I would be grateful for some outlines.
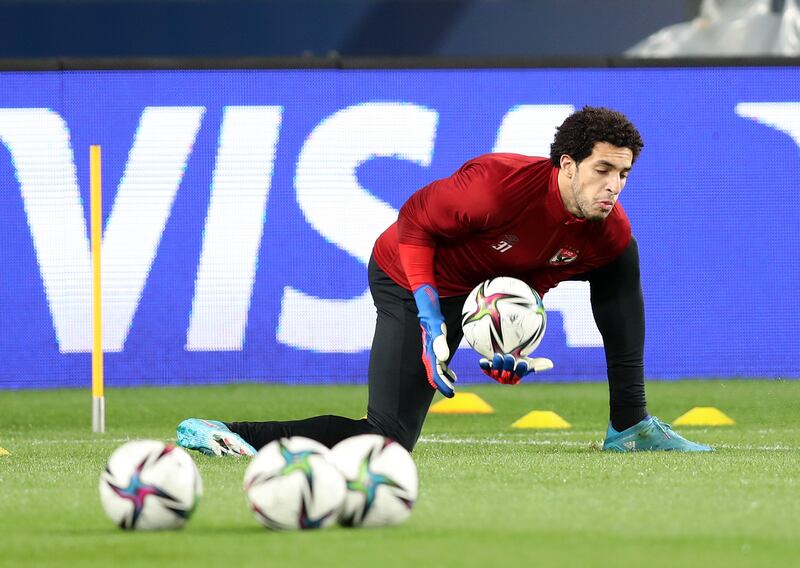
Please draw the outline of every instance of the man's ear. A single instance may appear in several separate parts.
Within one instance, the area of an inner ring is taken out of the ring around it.
[[[566,154],[562,154],[560,158],[560,167],[567,177],[570,178],[574,175],[575,169],[577,166],[576,162],[574,161],[572,157]]]

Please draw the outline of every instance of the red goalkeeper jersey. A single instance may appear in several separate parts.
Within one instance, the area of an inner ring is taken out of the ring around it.
[[[449,177],[435,181],[415,192],[401,208],[397,220],[376,241],[373,253],[376,263],[397,285],[411,289],[399,256],[399,244],[435,247],[434,274],[436,287],[442,297],[468,294],[480,281],[499,276],[511,276],[524,280],[542,295],[560,282],[608,263],[622,253],[631,240],[630,222],[619,202],[603,222],[587,221],[568,212],[563,203],[557,183],[558,170],[547,159],[506,153],[484,154],[469,161]]]

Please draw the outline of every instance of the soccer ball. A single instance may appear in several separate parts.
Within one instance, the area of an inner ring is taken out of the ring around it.
[[[462,312],[462,326],[465,338],[469,345],[484,357],[491,359],[495,353],[511,354],[517,357],[526,356],[536,349],[543,338],[546,328],[546,314],[542,300],[538,293],[521,280],[509,277],[498,277],[483,282],[474,288],[466,300]]]
[[[146,530],[173,529],[182,527],[193,513],[203,492],[201,476],[191,457],[182,449],[172,444],[151,440],[139,440],[125,443],[113,452],[100,476],[99,489],[102,506],[111,520],[123,529],[130,530],[137,529]]]
[[[345,496],[345,483],[343,477],[329,461],[330,450],[318,442],[304,437],[293,437],[276,440],[263,447],[253,459],[246,470],[244,478],[244,489],[251,509],[258,520],[268,528],[282,530],[322,528],[331,524],[335,521]]]
[[[418,495],[418,475],[415,463],[408,451],[395,441],[376,434],[367,434],[352,437],[342,441],[332,449],[332,460],[347,481],[347,494],[339,516],[340,524],[353,527],[357,526],[372,527],[400,524],[409,517]]]

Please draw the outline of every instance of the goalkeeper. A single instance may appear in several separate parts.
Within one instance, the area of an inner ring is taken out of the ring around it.
[[[448,365],[462,337],[460,313],[467,294],[480,282],[496,276],[513,276],[528,282],[541,296],[564,280],[587,280],[590,284],[592,309],[605,349],[610,398],[610,418],[603,450],[622,451],[650,450],[710,451],[709,447],[686,440],[659,419],[648,414],[646,407],[643,356],[645,324],[637,245],[624,210],[617,201],[643,145],[639,132],[625,116],[607,108],[585,107],[569,116],[557,130],[549,159],[511,154],[487,154],[470,160],[449,177],[437,180],[413,194],[400,210],[398,220],[377,239],[368,268],[370,288],[377,311],[376,329],[369,359],[367,416],[361,420],[329,415],[294,421],[244,422],[186,419],[178,427],[178,444],[209,454],[254,454],[257,449],[278,438],[299,435],[317,440],[330,447],[349,436],[372,433],[391,437],[411,451],[417,441],[435,391],[452,398],[456,377]],[[503,384],[517,384],[526,374],[550,370],[553,362],[544,358],[519,358],[498,352],[492,360],[482,359],[480,365],[485,374]]]

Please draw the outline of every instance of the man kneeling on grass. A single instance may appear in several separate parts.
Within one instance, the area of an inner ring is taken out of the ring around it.
[[[639,132],[625,116],[607,108],[585,107],[569,116],[557,130],[549,159],[504,153],[487,154],[468,161],[451,176],[435,181],[414,193],[400,210],[398,218],[376,241],[368,268],[370,289],[378,313],[368,372],[369,397],[367,418],[359,420],[329,415],[294,421],[244,422],[186,419],[178,427],[178,444],[208,454],[254,455],[257,449],[278,438],[304,435],[330,447],[350,436],[374,432],[391,438],[411,450],[417,441],[435,391],[452,398],[456,377],[448,365],[462,337],[460,313],[467,294],[480,282],[496,276],[512,276],[526,281],[541,295],[565,280],[584,280],[590,282],[592,311],[604,342],[610,395],[610,418],[603,450],[623,452],[645,450],[712,451],[709,447],[686,440],[660,420],[646,410],[643,356],[645,323],[637,245],[627,215],[617,201],[643,145]],[[492,360],[482,359],[480,365],[485,374],[502,384],[516,384],[529,373],[546,371],[554,366],[549,359],[520,357],[498,352]]]

